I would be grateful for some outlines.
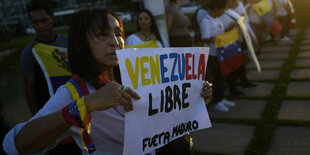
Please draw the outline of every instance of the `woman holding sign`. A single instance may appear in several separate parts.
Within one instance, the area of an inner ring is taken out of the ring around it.
[[[154,18],[152,14],[149,10],[143,9],[145,10],[140,11],[138,15],[138,23],[137,21],[138,28],[137,32],[134,33],[128,36],[126,40],[126,45],[134,45],[146,43],[145,44],[148,47],[152,46],[157,47],[166,47],[168,46],[166,41],[165,41],[164,37],[161,36],[158,29]],[[149,43],[148,45],[147,43],[148,41]]]
[[[50,149],[62,139],[69,136],[73,136],[79,147],[87,154],[94,152],[98,154],[121,155],[123,151],[124,131],[124,119],[125,111],[133,110],[132,100],[141,98],[133,90],[120,84],[120,77],[118,69],[118,61],[115,51],[124,48],[124,32],[121,21],[113,12],[100,8],[86,8],[76,13],[73,17],[69,30],[68,55],[73,76],[67,84],[60,87],[55,94],[36,115],[26,122],[21,123],[15,126],[5,137],[3,143],[3,148],[7,154],[16,154],[43,153]],[[201,96],[205,98],[207,104],[211,96],[211,87],[206,81]],[[92,126],[90,132],[90,125]]]

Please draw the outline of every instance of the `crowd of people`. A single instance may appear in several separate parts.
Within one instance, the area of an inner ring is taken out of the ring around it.
[[[240,16],[245,18],[244,22],[251,37],[254,45],[255,52],[257,55],[261,54],[260,49],[263,44],[268,41],[266,38],[271,38],[271,41],[275,43],[278,41],[290,41],[289,28],[294,11],[292,4],[289,0],[251,0],[247,1],[231,0],[219,0],[215,1],[211,0],[201,0],[202,7],[197,10],[195,14],[195,19],[192,24],[196,27],[194,40],[196,45],[210,47],[210,54],[208,62],[208,66],[207,79],[213,82],[215,109],[222,112],[227,112],[229,109],[237,104],[224,98],[224,80],[226,77],[227,84],[231,95],[245,95],[242,91],[237,89],[237,85],[240,85],[245,88],[258,86],[257,85],[249,82],[246,75],[245,64],[239,66],[229,73],[224,76],[220,66],[219,57],[219,52],[216,47],[216,39],[219,35],[227,33],[238,27],[237,20],[228,13],[229,11],[237,14]],[[247,48],[245,39],[241,37],[241,47],[243,56],[247,55]],[[261,5],[265,2],[266,7],[269,7],[269,11],[265,14],[269,16],[263,15],[260,11],[265,8],[257,8],[257,5]],[[274,29],[271,27],[275,27],[282,30],[278,36],[273,33]],[[271,24],[268,22],[270,21],[274,22]],[[227,64],[233,66],[235,64]],[[238,62],[234,62],[233,63],[238,64]]]
[[[251,0],[247,1],[231,0],[200,0],[201,6],[195,13],[191,24],[195,30],[195,36],[192,41],[188,27],[191,21],[180,9],[180,0],[170,0],[166,9],[167,27],[169,35],[168,41],[163,36],[156,25],[155,19],[150,11],[146,9],[140,11],[137,18],[137,31],[126,37],[122,23],[118,16],[111,11],[98,7],[84,8],[74,14],[69,28],[68,37],[53,32],[54,19],[53,12],[45,5],[41,3],[30,3],[28,10],[30,20],[38,36],[24,49],[21,59],[21,69],[25,83],[27,100],[33,116],[29,121],[18,124],[9,131],[3,141],[3,148],[7,154],[24,154],[50,151],[50,154],[59,154],[63,152],[75,154],[88,153],[95,151],[99,154],[122,154],[124,139],[124,112],[133,110],[132,100],[137,100],[141,97],[131,89],[121,84],[118,62],[115,51],[124,48],[125,44],[129,46],[143,44],[154,40],[154,47],[162,48],[169,47],[186,47],[201,46],[210,47],[206,77],[201,95],[205,100],[206,105],[210,104],[211,97],[214,102],[214,108],[221,112],[227,112],[237,104],[224,98],[225,78],[231,95],[245,95],[238,87],[239,85],[245,88],[258,86],[248,80],[246,74],[245,63],[235,62],[238,66],[231,64],[234,68],[224,73],[217,43],[222,35],[236,34],[240,41],[235,44],[237,48],[232,49],[240,55],[238,61],[245,61],[247,48],[236,19],[230,15],[228,11],[236,13],[241,17],[245,17],[245,24],[255,46],[255,53],[260,55],[260,47],[268,34],[273,42],[291,40],[288,32],[291,18],[294,12],[290,0]],[[66,48],[68,52],[68,62],[73,77],[59,82],[62,86],[55,88],[55,94],[50,95],[47,90],[47,84],[40,62],[33,54],[33,47],[39,43]],[[189,154],[192,147],[190,135],[186,135],[151,153],[155,154]],[[265,21],[255,4],[268,2],[271,12],[272,24]],[[277,21],[282,29],[279,36],[275,35],[269,27],[276,25]],[[73,137],[74,141],[70,140],[62,141],[68,137]],[[88,114],[92,114],[92,120],[87,119]],[[93,131],[88,132],[90,123]],[[79,130],[84,131],[81,139]],[[76,107],[85,108],[82,112]],[[231,48],[227,48],[226,52],[230,52]],[[76,98],[75,92],[79,92]]]

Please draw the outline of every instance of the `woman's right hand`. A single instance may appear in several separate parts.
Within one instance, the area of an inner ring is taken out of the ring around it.
[[[135,92],[131,89],[127,87],[125,87],[121,85],[116,82],[112,81],[107,84],[106,85],[95,92],[86,96],[85,96],[84,100],[87,107],[88,114],[94,111],[99,111],[108,109],[117,105],[123,105],[126,112],[127,111],[133,110],[132,99],[131,101],[132,98],[136,99],[140,99],[140,96]]]

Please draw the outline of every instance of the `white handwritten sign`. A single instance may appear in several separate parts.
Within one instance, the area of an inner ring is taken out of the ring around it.
[[[141,100],[133,100],[133,104],[134,110],[125,114],[125,134],[123,155],[136,155],[145,154],[157,148],[161,147],[175,139],[189,132],[210,127],[211,125],[206,107],[203,99],[200,95],[203,85],[209,52],[209,48],[141,48],[139,49],[126,49],[117,51],[117,55],[121,72],[122,80],[122,84],[129,87],[137,92],[141,96]]]

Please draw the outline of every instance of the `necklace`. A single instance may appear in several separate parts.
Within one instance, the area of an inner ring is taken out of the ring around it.
[[[145,41],[149,41],[152,40],[152,33],[148,34],[145,33],[141,31],[139,32],[145,37]]]

